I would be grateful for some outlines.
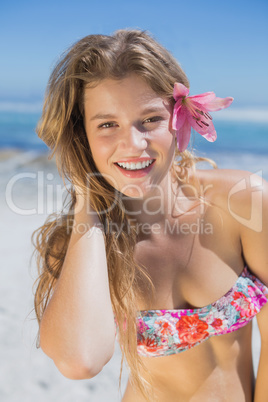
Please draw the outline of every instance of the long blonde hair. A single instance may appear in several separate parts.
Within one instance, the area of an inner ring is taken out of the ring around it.
[[[133,256],[137,233],[128,224],[128,219],[123,205],[112,186],[108,184],[98,172],[93,159],[83,124],[84,114],[84,86],[95,86],[105,78],[122,79],[132,72],[142,77],[157,94],[173,102],[173,87],[175,82],[180,82],[189,88],[189,83],[185,74],[173,56],[147,33],[139,30],[119,30],[110,36],[100,35],[90,35],[77,42],[65,53],[55,67],[49,79],[41,118],[37,127],[37,134],[51,150],[50,159],[55,155],[58,170],[63,180],[68,179],[72,185],[78,184],[82,188],[90,187],[91,201],[93,207],[97,212],[106,211],[98,216],[106,229],[105,239],[111,300],[118,327],[122,359],[126,359],[131,372],[132,381],[148,399],[149,394],[147,381],[141,374],[142,362],[137,352],[137,332],[136,325],[137,307],[136,298],[139,293],[138,281],[142,281],[149,290],[153,292],[154,287],[146,268],[138,265]],[[34,300],[36,316],[39,325],[61,271],[71,235],[76,198],[73,186],[70,191],[69,209],[67,213],[58,215],[54,214],[50,215],[44,224],[33,233],[32,240],[34,245],[39,276],[35,283],[36,287]],[[205,159],[195,157],[189,152],[178,153],[179,180],[187,180],[188,167],[194,167],[196,162]],[[109,230],[109,225],[116,222],[121,229],[120,232]],[[40,347],[40,333],[38,332],[37,347]],[[90,181],[86,179],[91,172]]]

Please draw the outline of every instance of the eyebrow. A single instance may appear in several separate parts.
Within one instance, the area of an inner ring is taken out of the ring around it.
[[[158,112],[168,111],[167,110],[165,107],[161,106],[159,107],[151,107],[147,108],[142,111],[142,114],[148,114]]]
[[[98,114],[94,115],[94,116],[90,118],[90,121],[101,119],[112,119],[116,117],[115,115],[109,114]]]
[[[116,119],[116,115],[110,114],[105,114],[99,113],[90,118],[90,121],[96,120],[109,119]],[[158,112],[162,112],[167,111],[165,107],[151,107],[144,109],[142,112],[143,115]]]

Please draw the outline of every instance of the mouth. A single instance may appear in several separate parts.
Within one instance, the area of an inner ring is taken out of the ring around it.
[[[136,162],[138,163],[132,162],[116,162],[115,164],[121,168],[125,170],[131,171],[135,171],[145,169],[152,165],[155,160],[156,159],[149,159],[151,160],[142,161]]]
[[[156,159],[150,159],[142,160],[142,159],[137,162],[131,161],[126,162],[124,161],[116,162],[115,165],[120,171],[123,175],[129,178],[140,178],[148,174],[152,168]]]

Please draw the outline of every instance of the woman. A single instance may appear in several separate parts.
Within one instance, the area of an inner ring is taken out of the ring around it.
[[[91,378],[99,373],[113,355],[116,331],[123,355],[130,369],[130,377],[122,402],[146,401],[251,401],[260,402],[265,400],[268,391],[265,378],[268,363],[267,318],[268,270],[267,237],[268,233],[267,184],[251,172],[215,169],[197,170],[196,163],[202,161],[187,150],[191,125],[210,142],[217,138],[208,110],[218,110],[229,105],[233,98],[220,99],[209,93],[189,98],[189,84],[186,76],[172,55],[147,34],[137,30],[121,30],[111,36],[91,35],[77,42],[64,56],[51,74],[42,115],[37,131],[39,136],[54,152],[60,173],[71,181],[71,201],[68,214],[50,219],[34,233],[40,274],[35,297],[35,307],[40,329],[40,346],[66,378],[77,379]],[[257,380],[254,387],[251,348],[251,320],[257,313],[262,340],[262,348]]]

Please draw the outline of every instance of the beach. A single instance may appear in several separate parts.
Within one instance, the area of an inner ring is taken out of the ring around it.
[[[1,363],[0,382],[0,400],[4,402],[41,402],[54,401],[63,402],[86,401],[95,402],[120,401],[120,395],[118,391],[118,381],[120,370],[121,352],[117,344],[114,356],[97,377],[89,380],[70,380],[64,377],[58,370],[51,359],[45,355],[41,349],[36,349],[36,339],[38,327],[33,310],[33,292],[32,288],[37,275],[35,260],[30,261],[33,249],[30,239],[33,231],[43,224],[46,218],[55,206],[48,203],[45,194],[43,201],[37,199],[38,187],[42,188],[43,184],[42,179],[54,188],[63,185],[53,161],[47,161],[47,154],[29,153],[13,149],[0,151],[1,191],[1,245],[2,265],[0,273],[0,359]],[[125,370],[122,379],[122,391],[126,385],[127,374]]]
[[[246,170],[268,180],[268,88],[267,71],[268,1],[234,1],[225,2],[127,1],[25,1],[1,1],[0,170],[0,254],[2,258],[0,275],[0,402],[120,402],[128,381],[128,369],[124,364],[120,391],[119,380],[122,355],[117,340],[113,357],[95,378],[83,380],[71,380],[63,376],[49,357],[37,345],[38,325],[34,309],[34,295],[38,273],[31,236],[52,214],[61,213],[69,188],[59,175],[54,157],[50,161],[48,145],[67,144],[74,150],[79,146],[79,136],[92,133],[100,160],[112,150],[108,162],[131,162],[132,157],[159,158],[159,167],[164,166],[165,142],[160,136],[173,103],[182,105],[180,122],[186,129],[188,118],[203,135],[207,126],[210,133],[207,140],[201,135],[192,131],[188,150],[198,157],[211,158],[222,169]],[[252,350],[254,374],[257,375],[261,344],[256,316],[252,322]],[[125,129],[135,133],[139,130],[148,147],[149,153],[134,152]],[[133,83],[131,96],[123,97],[128,89],[125,79],[136,75],[144,80],[144,89],[138,97],[133,96],[136,88]],[[255,182],[248,177],[238,182],[235,192],[252,187],[252,205],[261,193],[251,185]],[[182,301],[188,292],[199,300],[199,293],[195,294],[191,282],[187,289],[183,289]],[[181,87],[181,97],[173,89],[175,81],[189,87],[189,92]],[[115,84],[122,83],[122,92],[115,103],[113,94],[118,94]],[[197,163],[196,169],[212,169],[208,162]],[[253,214],[242,222],[246,225],[259,220]],[[186,232],[194,226],[199,230],[198,224],[187,219]],[[228,211],[239,221],[239,211],[232,211],[228,202]],[[178,248],[178,266],[182,266],[181,243]],[[230,351],[242,355],[235,342]],[[181,220],[178,225],[169,226],[170,230],[182,229]],[[206,253],[217,253],[218,249],[213,244],[213,249],[207,248]],[[98,96],[100,88],[108,90],[106,95]],[[117,138],[121,147],[113,146],[113,138]],[[231,263],[227,257],[219,255],[223,262]],[[183,384],[182,378],[175,372],[178,383]],[[163,259],[170,250],[163,247]],[[194,237],[203,246],[209,243]],[[146,38],[148,33],[159,45]],[[151,227],[146,220],[144,227],[150,231]],[[162,263],[161,274],[166,271],[166,265]],[[224,334],[216,340],[224,343]],[[163,191],[166,200],[173,198]],[[218,329],[220,320],[212,322]],[[123,34],[125,30],[129,31],[127,40]],[[230,101],[233,97],[232,106],[225,108]],[[170,129],[175,120],[171,118],[169,124]],[[216,385],[223,380],[219,374]],[[217,289],[225,285],[218,281]],[[216,131],[211,128],[211,117]],[[193,261],[199,261],[196,252]],[[232,366],[226,363],[226,372]],[[185,195],[189,193],[186,182]],[[237,253],[239,241],[234,246]],[[148,106],[142,106],[148,98]],[[241,377],[240,369],[236,376]]]
[[[118,382],[120,367],[121,353],[117,344],[114,356],[97,377],[89,380],[70,380],[64,377],[58,370],[51,359],[35,346],[38,327],[33,309],[33,285],[37,275],[35,260],[30,261],[33,249],[30,239],[33,231],[42,225],[49,214],[61,208],[61,198],[64,194],[62,181],[58,174],[54,160],[48,160],[48,154],[39,150],[22,150],[14,148],[5,148],[0,151],[1,189],[1,245],[2,265],[0,273],[0,359],[1,363],[0,384],[0,400],[6,402],[45,402],[49,401],[66,402],[115,402],[120,401],[120,395],[118,391]],[[257,157],[246,153],[232,157],[228,154],[208,155],[216,160],[220,168],[237,168],[250,170],[256,172],[261,170],[263,177],[268,178],[267,155]],[[256,372],[259,357],[260,345],[260,340],[255,318],[253,328],[253,350],[254,368]],[[125,388],[127,380],[127,369],[124,368],[122,380],[122,394]],[[61,194],[60,198],[55,196]]]

